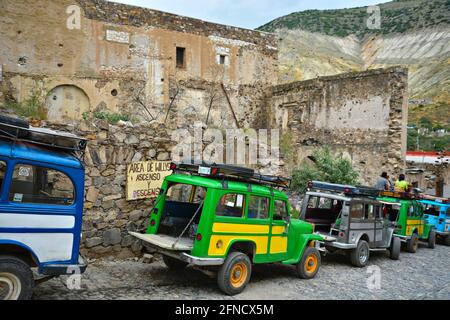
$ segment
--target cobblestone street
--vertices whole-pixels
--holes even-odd
[[[283,300],[302,299],[450,299],[450,261],[449,248],[438,244],[433,251],[422,245],[416,254],[402,252],[400,261],[391,261],[385,252],[372,253],[370,266],[378,266],[381,271],[381,290],[369,290],[367,284],[370,275],[368,268],[360,269],[351,267],[346,257],[338,255],[329,255],[322,258],[322,267],[315,279],[307,281],[297,278],[293,267],[276,264],[255,266],[250,284],[242,294],[232,297],[222,295],[217,286],[215,279],[199,271],[188,268],[181,272],[173,272],[168,270],[159,258],[150,264],[129,260],[122,261],[108,260],[98,260],[91,263],[82,278],[81,290],[69,290],[66,286],[66,277],[53,279],[36,287],[34,299],[187,299],[279,299]]]

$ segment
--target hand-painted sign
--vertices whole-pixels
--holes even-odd
[[[146,199],[155,197],[159,194],[159,190],[165,177],[171,174],[169,161],[148,161],[146,162],[137,162],[129,164],[127,170],[127,200],[131,200]]]

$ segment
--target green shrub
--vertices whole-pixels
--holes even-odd
[[[358,182],[359,175],[357,171],[353,169],[350,160],[342,157],[333,155],[329,147],[324,147],[320,149],[316,149],[311,156],[314,160],[314,165],[304,165],[293,171],[292,180],[292,188],[297,191],[303,192],[306,188],[308,181],[313,180],[318,180],[331,183],[352,184],[357,184]]]
[[[42,120],[46,119],[46,113],[43,107],[42,99],[42,95],[39,89],[33,88],[29,96],[25,100],[21,102],[13,101],[8,101],[4,104],[6,108],[12,110],[19,116],[25,117],[29,117]]]

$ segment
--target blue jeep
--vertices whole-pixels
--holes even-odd
[[[86,140],[73,135],[45,129],[30,127],[26,121],[0,116],[0,300],[30,299],[35,284],[58,275],[83,273],[87,266],[79,254],[81,234],[84,194],[84,166],[81,156],[86,146]],[[34,275],[31,268],[37,268]]]
[[[433,225],[437,236],[442,239],[445,245],[450,246],[450,201],[447,199],[441,199],[437,198],[434,200],[423,200],[419,201],[425,206],[424,216],[428,223]]]

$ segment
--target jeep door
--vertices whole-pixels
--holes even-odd
[[[425,222],[423,218],[423,207],[419,203],[414,200],[408,202],[407,213],[406,230],[406,234],[407,236],[411,236],[413,232],[417,232],[419,236],[420,237],[421,237],[424,231],[424,226]]]
[[[34,163],[23,161],[9,160],[7,173],[4,179],[2,197],[0,204],[0,239],[8,239],[24,245],[32,249],[35,256],[41,264],[54,263],[77,263],[81,228],[81,218],[83,202],[83,176],[81,169],[65,168],[64,172],[60,169],[51,165]],[[78,181],[74,181],[78,177]]]
[[[271,198],[243,192],[235,192],[231,190],[215,190],[215,198],[219,201],[215,204],[215,213],[212,225],[212,233],[209,244],[208,255],[212,257],[223,257],[233,245],[246,244],[251,243],[254,247],[254,262],[265,262],[268,255],[268,247],[270,230],[269,207]]]
[[[371,204],[359,201],[351,201],[350,212],[349,243],[357,244],[360,238],[365,235],[369,238],[369,245],[372,246],[374,242],[375,238],[376,224],[375,225],[374,209],[373,204]]]
[[[274,198],[273,202],[270,232],[269,246],[270,260],[273,261],[280,261],[285,259],[287,254],[288,241],[289,215],[289,208],[288,204],[285,200],[281,199]]]

